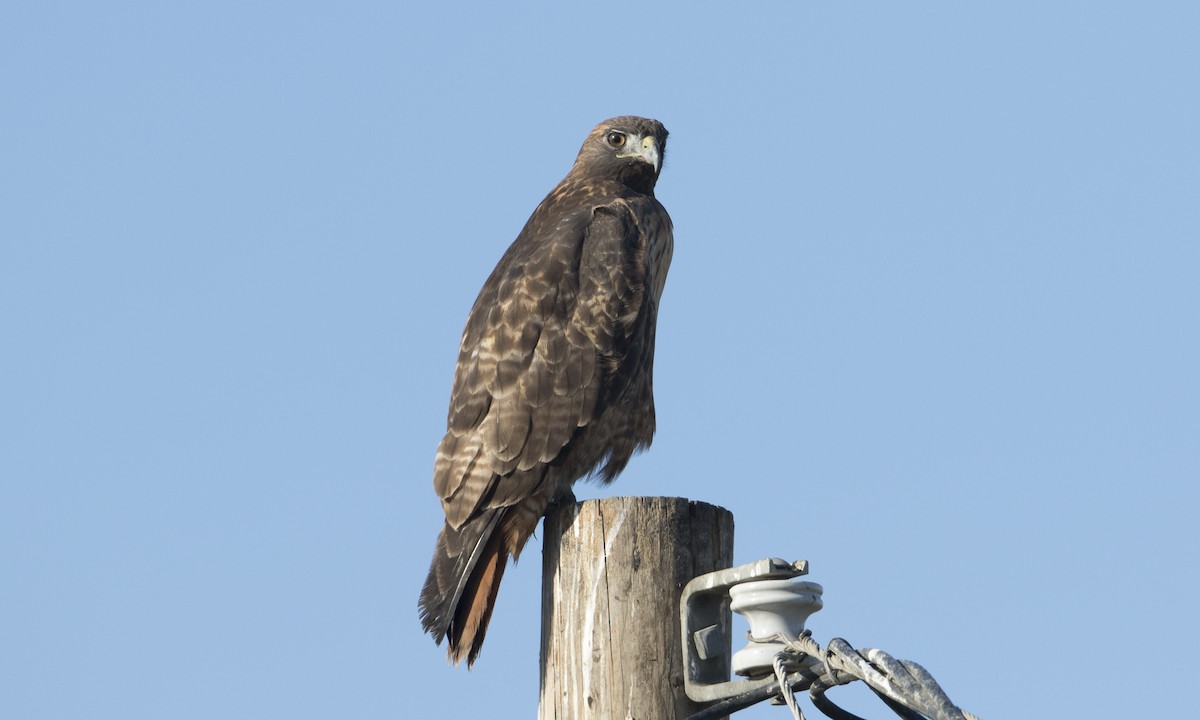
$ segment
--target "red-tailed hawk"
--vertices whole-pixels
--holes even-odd
[[[611,482],[623,469],[634,452],[650,445],[655,431],[652,373],[657,312],[673,249],[672,222],[653,192],[665,155],[667,130],[656,120],[627,116],[602,122],[589,133],[570,172],[540,204],[485,283],[470,312],[462,338],[448,414],[447,431],[437,450],[433,484],[447,516],[418,605],[422,624],[438,643],[447,638],[449,659],[473,663],[479,653],[508,556],[517,557],[551,502],[569,495],[573,482],[594,471],[601,482]]]

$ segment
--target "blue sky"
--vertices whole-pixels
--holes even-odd
[[[1192,567],[1200,544],[1200,108],[1195,3],[853,3],[676,4],[116,3],[7,2],[0,13],[0,573],[0,716],[7,718],[399,718],[483,713],[504,720],[536,712],[540,539],[507,575],[483,656],[473,672],[451,669],[417,624],[415,603],[442,516],[430,482],[462,323],[480,285],[539,200],[565,174],[586,132],[600,119],[626,113],[658,117],[672,132],[659,195],[676,222],[676,252],[658,323],[657,441],[612,487],[579,486],[576,493],[682,496],[728,507],[737,517],[736,560],[807,558],[827,604],[809,623],[819,641],[836,636],[925,664],[961,705],[986,718],[1162,716],[1186,708],[1200,596]],[[833,696],[876,718],[887,712],[859,690]],[[783,718],[786,710],[761,706],[737,717]]]

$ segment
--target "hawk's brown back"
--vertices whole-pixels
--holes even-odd
[[[603,481],[612,481],[636,450],[650,445],[655,427],[652,376],[656,317],[673,247],[672,221],[652,193],[659,166],[647,178],[645,161],[635,165],[606,150],[604,133],[633,126],[658,139],[655,153],[663,152],[666,132],[656,121],[617,117],[594,129],[570,173],[540,204],[485,283],[470,312],[461,341],[444,438],[437,449],[434,483],[447,519],[421,601],[423,621],[436,640],[449,633],[452,657],[475,657],[505,559],[494,554],[517,555],[551,501],[568,493],[572,483],[594,470]],[[470,648],[455,650],[455,625],[472,624]],[[479,564],[487,569],[490,585],[483,589],[471,572]]]

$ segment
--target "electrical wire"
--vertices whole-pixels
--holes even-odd
[[[808,689],[813,706],[833,720],[865,720],[839,707],[825,695],[834,686],[862,681],[881,699],[886,706],[904,720],[980,720],[953,703],[929,672],[917,663],[897,659],[878,649],[857,650],[842,638],[832,638],[823,649],[807,630],[794,640],[779,636],[750,639],[761,642],[782,642],[787,648],[776,656],[774,665],[777,682],[713,704],[693,716],[689,720],[714,720],[773,697],[783,697],[797,720],[803,720],[803,715],[790,696],[794,691]],[[798,670],[808,657],[820,661],[816,669]]]

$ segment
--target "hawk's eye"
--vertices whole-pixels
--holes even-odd
[[[625,134],[611,130],[606,136],[606,141],[612,148],[619,148],[625,145],[627,139]]]

